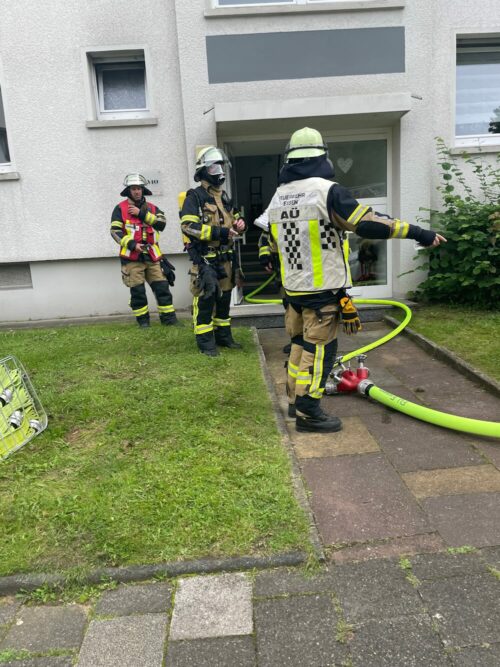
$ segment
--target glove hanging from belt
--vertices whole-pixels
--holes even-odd
[[[173,264],[171,264],[165,256],[162,256],[160,260],[160,265],[163,273],[166,279],[170,286],[173,286],[175,282],[175,268]]]
[[[206,298],[219,293],[220,289],[218,276],[216,267],[206,263],[199,264],[198,274],[199,278],[199,285],[205,298]]]
[[[344,291],[339,300],[340,312],[340,317],[344,330],[347,335],[356,334],[362,327],[358,312],[352,301],[351,297]]]

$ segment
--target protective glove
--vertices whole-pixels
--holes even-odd
[[[170,286],[173,286],[175,282],[175,268],[173,264],[172,265],[164,255],[160,260],[160,265],[166,279]]]
[[[212,296],[220,291],[217,273],[215,268],[209,264],[204,263],[200,265],[198,274],[199,278],[199,284],[205,298]]]
[[[344,331],[347,335],[356,334],[362,327],[359,315],[354,305],[350,296],[347,294],[341,298],[339,302],[340,308],[340,315]]]

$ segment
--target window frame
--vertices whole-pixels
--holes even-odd
[[[84,82],[86,93],[86,104],[87,114],[86,127],[93,128],[127,125],[156,125],[158,121],[153,104],[152,86],[153,78],[151,60],[147,45],[136,46],[138,45],[128,46],[120,46],[96,49],[91,47],[82,49],[82,59],[86,74]],[[114,69],[125,69],[129,66],[140,65],[144,68],[144,81],[146,108],[142,109],[104,110],[103,98],[102,77],[98,74],[99,66],[108,65]]]
[[[206,18],[221,16],[261,14],[271,14],[305,12],[309,13],[320,12],[351,11],[381,9],[403,9],[406,5],[406,0],[289,0],[278,2],[251,2],[240,4],[220,5],[218,0],[205,0],[205,10],[204,14]]]
[[[2,84],[2,80],[0,78],[0,98],[2,103],[3,113],[5,120],[5,132],[9,157],[9,162],[0,162],[0,174],[10,174],[15,171],[15,167],[13,162],[12,153],[12,149],[11,145],[9,141],[8,124],[8,114],[6,108],[4,96],[2,92],[4,88]]]
[[[473,50],[476,52],[483,52],[500,51],[500,33],[484,33],[456,31],[454,34],[454,49],[453,53],[454,71],[453,104],[453,122],[452,135],[454,138],[454,147],[458,149],[494,149],[500,147],[500,134],[493,134],[489,133],[466,135],[457,135],[456,131],[457,119],[457,57],[460,47],[459,41],[475,40],[479,42],[493,39],[499,40],[499,46],[491,45],[478,46]]]

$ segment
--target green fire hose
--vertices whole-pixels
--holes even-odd
[[[416,404],[396,396],[376,386],[369,380],[362,380],[357,387],[359,392],[393,409],[420,420],[437,425],[441,427],[487,437],[500,438],[500,423],[467,418],[442,412]],[[377,299],[352,299],[356,304],[387,305],[400,308],[405,312],[405,318],[397,327],[381,338],[336,360],[335,366],[340,365],[355,357],[373,349],[389,341],[401,332],[410,322],[412,315],[410,308],[404,304],[393,300]],[[263,289],[274,279],[276,274],[272,274],[268,279],[244,298],[250,303],[282,303],[281,299],[257,299],[253,297]]]

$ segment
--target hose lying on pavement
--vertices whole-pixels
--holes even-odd
[[[378,387],[366,379],[360,379],[352,390],[357,388],[358,392],[375,400],[386,406],[415,418],[441,427],[487,437],[500,438],[500,423],[467,418],[442,412],[413,403],[390,393]],[[341,366],[353,358],[382,345],[398,335],[410,322],[412,315],[410,308],[401,302],[383,299],[352,299],[357,304],[386,305],[402,309],[405,313],[405,317],[399,325],[383,337],[365,346],[347,354],[337,359],[332,372],[333,376],[336,367]],[[267,280],[246,296],[245,300],[251,303],[281,303],[282,299],[259,299],[253,298],[274,279],[276,274],[273,273]],[[353,374],[351,373],[351,382]]]

